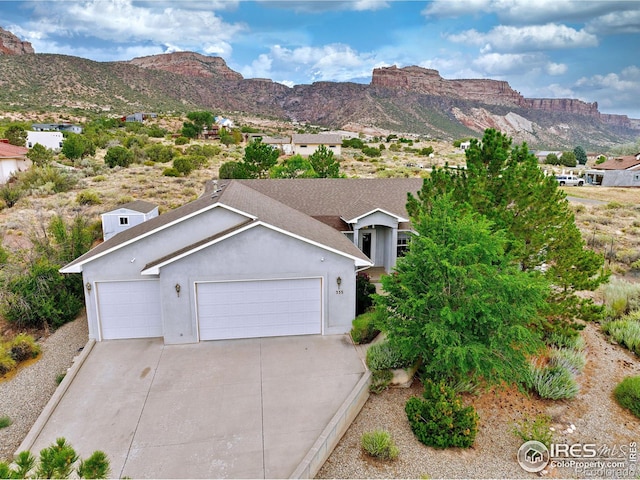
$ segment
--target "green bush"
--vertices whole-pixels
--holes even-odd
[[[189,143],[190,141],[190,139],[186,137],[182,136],[178,136],[174,141],[175,145],[184,145]]]
[[[562,366],[566,368],[575,375],[580,374],[583,370],[586,364],[586,354],[582,351],[564,348],[550,348],[550,364]]]
[[[224,163],[220,166],[218,178],[223,179],[243,179],[248,178],[248,173],[245,167],[243,162],[230,161]]]
[[[61,479],[73,477],[99,479],[108,478],[110,471],[109,459],[103,451],[95,451],[88,459],[81,460],[71,445],[63,438],[58,438],[54,444],[40,451],[39,456],[39,461],[28,451],[20,452],[11,465],[5,462],[0,462],[0,478],[24,479],[29,478],[48,478]],[[79,466],[74,466],[80,460]]]
[[[179,171],[172,167],[168,168],[166,168],[163,170],[163,174],[164,176],[173,177],[180,177],[181,175],[181,173]]]
[[[81,205],[97,205],[102,203],[97,192],[89,190],[85,190],[80,192],[76,195],[76,202]]]
[[[194,164],[190,156],[179,156],[173,159],[173,167],[176,171],[185,176],[190,174],[194,169]]]
[[[10,417],[3,415],[4,416],[0,416],[0,429],[5,428],[6,428],[12,424]]]
[[[523,442],[532,441],[537,441],[543,443],[545,446],[550,447],[553,435],[551,428],[551,416],[540,414],[542,415],[537,415],[533,421],[527,418],[520,422],[515,424],[512,432],[519,437]]]
[[[393,374],[391,370],[373,370],[371,376],[371,383],[369,387],[370,392],[378,394],[387,389],[391,382],[393,378]]]
[[[10,341],[8,345],[11,357],[18,363],[37,357],[41,350],[32,336],[22,333],[24,334],[19,334]]]
[[[370,456],[384,460],[394,460],[397,458],[399,451],[388,431],[381,429],[363,433],[361,440],[361,445],[364,451]]]
[[[640,355],[640,322],[629,316],[624,317],[624,318],[607,322],[602,325],[602,330],[619,344]]]
[[[373,371],[379,370],[405,368],[410,366],[415,362],[416,358],[408,358],[403,355],[398,348],[395,347],[387,341],[384,341],[370,346],[367,350],[366,357],[366,363],[369,369]]]
[[[625,280],[614,277],[607,283],[601,286],[600,289],[605,304],[611,316],[615,318],[619,318],[635,310],[640,310],[640,284],[636,283],[632,283]]]
[[[172,160],[176,154],[176,151],[170,146],[166,146],[159,143],[155,143],[144,148],[149,160],[154,161],[152,162],[166,163]]]
[[[15,277],[9,280],[6,285],[7,291],[2,300],[1,310],[6,319],[19,327],[29,327],[42,328],[45,324],[56,328],[74,319],[83,307],[82,283],[77,281],[78,279],[60,274],[58,270],[61,266],[51,263],[45,259],[40,259],[32,264],[27,273]]]
[[[7,373],[11,371],[16,367],[17,363],[12,357],[9,349],[2,345],[0,345],[0,376],[4,376]]]
[[[636,417],[640,418],[640,376],[636,376],[634,377],[627,377],[618,384],[614,390],[614,396],[617,402],[623,407],[631,411]]]
[[[564,365],[553,362],[546,364],[542,364],[538,362],[531,363],[529,374],[531,387],[541,398],[555,400],[575,398],[579,391],[579,386],[571,370]]]
[[[355,344],[366,344],[371,342],[380,332],[376,327],[376,318],[383,312],[375,311],[364,313],[355,318],[352,323],[351,337]]]
[[[0,197],[4,202],[7,208],[13,207],[20,199],[24,193],[21,187],[18,185],[10,183],[0,186]]]
[[[369,275],[363,272],[359,272],[356,276],[356,316],[366,312],[373,304],[373,299],[372,295],[376,293],[376,289],[375,284],[371,283]]]
[[[123,146],[115,146],[108,149],[105,158],[105,164],[112,168],[117,166],[124,167],[128,167],[133,161],[133,154],[130,150]]]
[[[44,167],[33,167],[17,175],[18,180],[25,190],[32,190],[41,189],[46,193],[59,193],[68,191],[77,183],[77,179],[74,175],[63,170],[52,166],[46,166]]]
[[[367,156],[368,157],[379,157],[381,156],[381,152],[378,148],[365,146],[362,149],[363,154]]]
[[[437,448],[444,448],[455,447],[468,448],[473,445],[478,429],[478,417],[473,406],[464,406],[460,397],[449,387],[443,382],[435,383],[428,379],[424,385],[423,398],[415,397],[410,398],[405,405],[405,409],[412,431],[423,444]]]

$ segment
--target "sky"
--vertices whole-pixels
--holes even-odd
[[[0,26],[32,44],[36,53],[56,53],[103,61],[129,60],[136,57],[186,50],[223,58],[229,67],[248,78],[268,78],[289,86],[324,81],[370,83],[373,68],[394,65],[401,67],[414,65],[436,69],[444,79],[488,78],[505,81],[527,98],[575,98],[588,102],[597,102],[601,113],[621,114],[640,119],[640,0],[449,0],[427,1],[362,0],[341,1],[245,0],[68,0],[14,1],[0,0]]]

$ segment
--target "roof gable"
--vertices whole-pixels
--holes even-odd
[[[595,168],[601,170],[627,170],[636,168],[640,166],[640,159],[638,158],[640,155],[632,156],[627,156],[619,157],[612,159],[606,161],[601,164],[595,166]]]
[[[16,146],[8,143],[0,142],[0,158],[8,158],[25,157],[29,150],[25,147],[20,146]]]

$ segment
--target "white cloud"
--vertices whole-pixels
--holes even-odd
[[[473,65],[485,73],[485,75],[503,75],[513,73],[521,73],[524,71],[538,70],[544,66],[545,60],[541,54],[512,54],[491,53],[482,55],[473,61]]]
[[[640,33],[640,8],[635,1],[635,6],[634,10],[612,12],[596,18],[588,22],[586,29],[590,32],[601,34],[621,34],[619,33],[629,34]]]
[[[552,62],[548,62],[545,68],[545,69],[548,74],[554,76],[565,74],[567,72],[568,68],[566,64],[560,64]]]
[[[373,11],[388,8],[390,3],[386,0],[257,0],[263,5],[269,7],[292,10],[298,12],[302,12],[311,13],[315,12],[338,11],[350,10],[355,11]]]
[[[594,75],[590,77],[583,77],[575,82],[574,89],[580,97],[584,97],[589,101],[598,101],[600,111],[607,112],[629,112],[630,115],[634,115],[638,118],[640,110],[640,97],[637,93],[640,89],[640,68],[637,66],[629,66],[618,73],[612,72],[602,75]]]
[[[598,46],[598,40],[596,36],[583,30],[576,30],[565,25],[551,24],[533,26],[517,27],[500,25],[485,33],[479,32],[473,29],[456,34],[449,35],[447,38],[453,42],[474,45],[483,45],[483,51],[497,50],[502,51],[530,51],[546,49],[556,49]]]

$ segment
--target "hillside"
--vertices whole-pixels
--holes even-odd
[[[622,116],[600,115],[596,105],[569,99],[523,99],[504,82],[489,80],[445,80],[435,71],[416,67],[381,69],[374,70],[371,84],[324,82],[289,87],[266,79],[246,79],[227,67],[223,59],[190,52],[178,52],[135,59],[128,62],[98,62],[71,56],[26,53],[0,56],[0,103],[5,111],[62,112],[86,115],[104,114],[121,115],[135,111],[184,112],[196,109],[206,109],[225,113],[238,112],[337,129],[361,130],[371,127],[392,132],[421,134],[440,139],[449,140],[466,136],[479,136],[488,127],[498,128],[514,138],[516,142],[526,141],[531,147],[562,149],[580,145],[589,150],[603,150],[616,144],[635,141],[640,134],[640,122]]]

